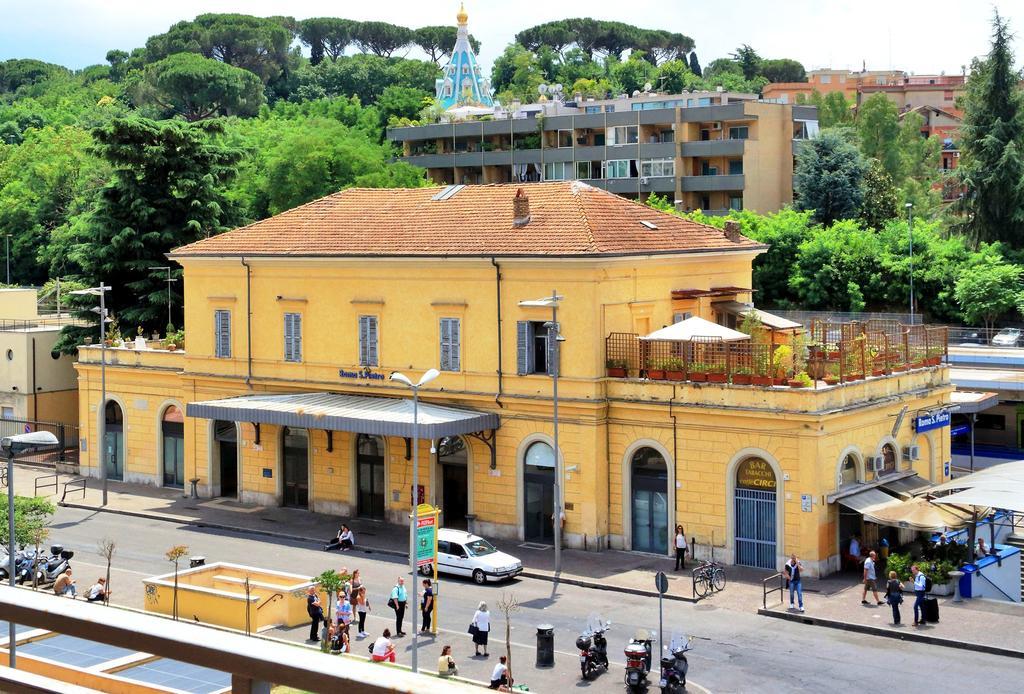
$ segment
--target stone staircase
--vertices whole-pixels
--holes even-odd
[[[1023,556],[1024,556],[1024,535],[1012,534],[1006,538],[1006,544],[1020,548]],[[1021,564],[1021,589],[1022,601],[1024,601],[1024,561]]]

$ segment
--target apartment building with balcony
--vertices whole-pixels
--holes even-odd
[[[818,129],[816,107],[758,101],[754,95],[725,92],[699,92],[674,95],[648,94],[606,100],[551,102],[524,106],[476,119],[388,129],[388,138],[402,147],[402,160],[425,169],[436,184],[478,184],[578,180],[628,198],[644,200],[653,193],[667,197],[680,209],[722,214],[731,209],[749,209],[764,213],[775,211],[792,202],[794,156],[800,141],[814,136]]]

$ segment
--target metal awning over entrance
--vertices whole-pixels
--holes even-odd
[[[883,481],[880,487],[901,497],[907,499],[923,491],[931,486],[931,483],[917,475],[910,476],[890,481]]]
[[[865,515],[873,508],[886,505],[896,501],[895,497],[887,493],[876,487],[872,487],[837,499],[836,502],[860,514]]]
[[[218,400],[188,403],[185,411],[189,417],[276,425],[300,428],[411,438],[415,436],[413,421],[413,404],[411,400],[330,393],[294,393],[284,394],[248,395]],[[425,403],[420,400],[418,412],[419,438],[435,439],[494,430],[500,426],[499,415]]]

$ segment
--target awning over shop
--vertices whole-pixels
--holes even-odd
[[[836,502],[858,513],[866,514],[874,507],[884,506],[893,502],[895,498],[876,487],[872,487],[837,499]]]
[[[334,431],[342,431],[382,436],[414,437],[412,400],[326,393],[284,394],[250,395],[211,401],[188,403],[186,413],[191,417]],[[418,414],[419,438],[436,439],[497,429],[500,425],[499,415],[425,403],[420,400]]]
[[[998,489],[986,489],[972,488],[941,497],[934,498],[933,503],[963,506],[984,507],[999,509],[1020,513],[1024,513],[1024,492]]]
[[[915,475],[894,480],[882,482],[879,486],[883,489],[896,494],[903,498],[910,498],[930,487],[931,483]]]
[[[993,466],[972,474],[957,478],[933,488],[930,492],[942,492],[951,491],[955,493],[933,499],[935,503],[941,504],[996,508],[1024,512],[1024,461],[1014,461]]]
[[[699,338],[716,338],[727,342],[734,341],[749,340],[750,336],[746,334],[706,320],[697,316],[694,316],[656,331],[646,336],[639,337],[641,340],[656,341],[692,341]]]
[[[971,512],[962,508],[936,505],[926,497],[917,497],[907,500],[894,500],[890,503],[870,508],[864,514],[864,519],[882,525],[928,531],[942,531],[948,528],[960,528],[971,522]]]
[[[982,412],[999,404],[999,400],[998,394],[993,392],[985,392],[962,390],[958,389],[951,394],[951,404],[955,406],[957,412],[963,414],[970,414]]]
[[[804,327],[799,323],[792,321],[737,301],[720,301],[712,303],[713,308],[742,317],[752,314],[766,327],[776,330],[794,330]]]

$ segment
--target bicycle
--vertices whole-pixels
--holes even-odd
[[[694,570],[693,577],[693,589],[695,597],[704,597],[713,592],[724,590],[726,583],[726,579],[724,567],[717,562],[702,560],[699,566]]]

